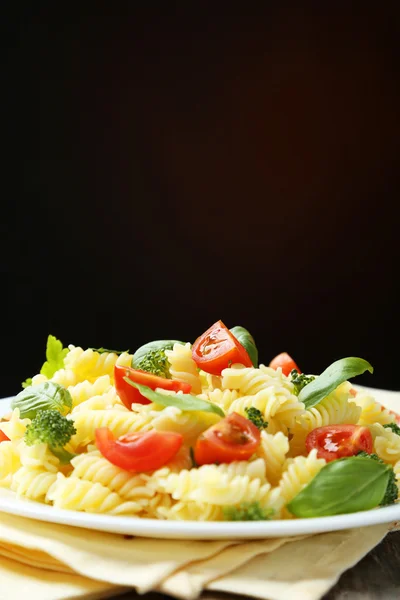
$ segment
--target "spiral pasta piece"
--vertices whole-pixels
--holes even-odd
[[[204,394],[208,394],[208,393],[218,389],[222,389],[222,380],[221,376],[213,375],[206,372],[200,369],[199,374],[202,388],[201,392]]]
[[[170,373],[173,379],[177,379],[188,383],[192,386],[191,393],[196,395],[201,393],[202,389],[202,384],[200,376],[199,377],[197,366],[192,357],[191,347],[190,342],[184,345],[177,343],[175,343],[172,350],[166,350],[165,353],[170,364]]]
[[[74,415],[79,412],[83,412],[93,410],[117,410],[127,412],[131,412],[121,401],[115,389],[112,385],[109,390],[100,395],[94,396],[84,401],[73,408],[72,415]]]
[[[177,521],[218,521],[223,520],[223,510],[221,506],[197,502],[188,502],[178,501],[169,506],[158,506],[155,512],[155,516],[160,519],[165,519]]]
[[[226,465],[205,465],[196,469],[184,470],[176,474],[157,472],[153,475],[152,482],[158,491],[168,493],[176,500],[191,501],[216,505],[232,505],[244,502],[264,502],[269,494],[271,486],[266,482],[264,461],[259,459],[251,463],[243,461]],[[255,473],[259,474],[263,473],[262,477],[254,476]]]
[[[286,505],[316,476],[326,463],[326,461],[317,457],[317,450],[313,449],[307,457],[299,456],[289,461],[287,468],[283,473],[279,485],[280,493]],[[284,508],[284,516],[288,518],[294,517]]]
[[[287,397],[293,394],[294,386],[289,379],[284,376],[281,371],[268,368],[260,364],[260,368],[245,367],[237,364],[222,371],[222,389],[238,390],[241,395],[254,395],[263,390],[271,386],[275,388],[277,394],[283,394]]]
[[[19,454],[17,448],[13,442],[9,441],[3,441],[0,445],[0,487],[10,487],[14,473],[19,469],[21,465],[20,460]]]
[[[140,413],[115,410],[89,410],[87,411],[77,412],[72,415],[77,432],[71,439],[71,446],[74,448],[84,445],[95,440],[95,429],[103,427],[108,427],[116,438],[120,437],[125,434],[140,431],[147,431],[152,428],[151,422],[153,418],[147,413]]]
[[[285,417],[284,406],[288,401],[292,403],[292,398],[290,393],[286,394],[279,394],[274,386],[270,386],[263,389],[254,396],[243,396],[232,402],[228,410],[229,413],[236,412],[246,417],[246,409],[252,407],[257,409],[262,413],[264,420],[268,422],[268,427],[267,431],[271,433],[275,433],[280,430],[287,432],[287,425],[279,416],[280,411],[283,411],[281,416]],[[297,415],[304,411],[303,405],[295,398],[292,404],[287,405],[290,409],[286,415],[287,419],[286,422],[291,424]]]
[[[395,416],[392,414],[380,404],[370,395],[362,392],[358,392],[353,401],[361,408],[361,414],[358,423],[359,425],[366,426],[378,423],[382,424],[382,425],[395,422]]]
[[[32,421],[26,418],[22,419],[20,417],[20,412],[19,408],[15,408],[12,412],[11,417],[9,421],[0,422],[0,430],[8,437],[11,442],[17,442],[21,440],[24,436],[26,431],[27,425]]]
[[[278,484],[281,478],[284,465],[286,461],[286,456],[289,450],[289,440],[281,431],[273,435],[264,431],[261,434],[261,442],[259,447],[257,450],[257,456],[261,458],[265,461],[265,465],[267,480],[274,486]]]
[[[25,466],[21,466],[12,477],[11,489],[16,492],[18,498],[23,496],[32,500],[41,501],[46,501],[46,497],[47,493],[56,480],[58,475],[54,472],[51,472],[43,468]]]
[[[140,498],[150,498],[155,495],[155,491],[147,487],[148,476],[140,474],[133,474],[114,465],[106,459],[97,451],[94,451],[77,455],[71,462],[73,469],[71,474],[71,478],[77,478],[94,483],[98,483],[114,492],[118,493],[123,499],[130,500],[134,500]]]
[[[171,431],[179,433],[183,436],[184,442],[189,445],[194,444],[201,433],[219,421],[221,417],[213,413],[209,413],[200,411],[183,411],[174,406],[169,406],[160,411],[154,410],[149,410],[149,415],[152,419],[152,427],[158,431]]]
[[[394,472],[396,477],[396,484],[398,488],[399,493],[399,497],[398,502],[400,501],[400,460],[398,461],[397,461],[393,467]]]
[[[238,399],[239,395],[238,390],[228,390],[230,389],[223,390],[216,388],[205,393],[204,392],[198,396],[200,398],[218,405],[222,407],[225,412],[228,411],[234,401]]]
[[[56,480],[48,490],[45,501],[52,502],[55,507],[65,509],[96,513],[108,513],[116,515],[121,514],[138,514],[147,502],[147,499],[142,498],[136,501],[124,501],[120,495],[99,483],[94,483],[74,477],[66,477],[58,473]]]
[[[87,380],[81,382],[73,386],[69,386],[68,391],[70,392],[73,402],[73,408],[96,396],[100,396],[110,391],[112,387],[110,377],[109,375],[103,375],[96,379],[93,383]]]
[[[400,460],[400,436],[396,434],[389,428],[384,428],[379,422],[369,427],[374,441],[374,451],[378,456],[380,458],[386,462],[393,465]]]
[[[24,441],[20,441],[18,448],[21,464],[26,467],[33,468],[40,468],[50,472],[56,473],[59,469],[60,463],[59,459],[51,452],[45,443],[36,444],[31,446],[26,445]]]
[[[81,347],[69,346],[70,351],[65,358],[64,363],[66,371],[71,370],[74,374],[76,379],[76,383],[87,381],[94,383],[97,378],[106,375],[110,377],[111,382],[113,382],[113,373],[115,364],[127,366],[131,363],[131,357],[128,353],[124,353],[119,356],[117,354],[110,352],[99,353],[91,349],[83,350]]]
[[[347,382],[345,382],[325,398],[316,406],[306,410],[303,414],[298,417],[292,431],[293,436],[290,442],[291,454],[293,456],[306,453],[305,441],[309,432],[316,428],[336,424],[357,424],[361,414],[361,408],[354,401],[350,401],[348,391],[351,385]]]

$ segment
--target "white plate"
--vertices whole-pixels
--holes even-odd
[[[388,507],[344,515],[316,518],[250,522],[177,522],[119,516],[100,515],[63,510],[26,500],[17,500],[13,492],[0,487],[0,511],[36,520],[107,532],[154,538],[177,539],[248,539],[289,536],[304,534],[311,534],[400,521],[400,504]],[[400,413],[400,392],[394,392],[364,388],[385,406]],[[11,397],[0,401],[0,416],[9,411]]]

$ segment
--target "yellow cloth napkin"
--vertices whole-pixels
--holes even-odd
[[[236,541],[195,541],[134,538],[40,522],[0,513],[0,600],[19,600],[29,593],[29,600],[63,600],[75,598],[93,599],[116,595],[128,588],[134,588],[140,593],[159,591],[175,597],[190,600],[197,598],[203,590],[223,591],[270,600],[286,600],[291,597],[300,600],[318,600],[335,584],[341,573],[355,564],[384,538],[388,530],[387,525],[383,525],[315,535],[241,542]]]

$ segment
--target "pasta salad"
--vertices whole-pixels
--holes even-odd
[[[373,368],[367,361],[353,356],[337,360],[319,375],[304,374],[287,353],[280,353],[268,365],[260,364],[254,339],[243,326],[229,329],[219,320],[192,344],[174,340],[161,340],[148,343],[134,352],[67,346],[50,334],[47,341],[46,360],[39,374],[24,382],[22,391],[12,400],[12,412],[0,422],[0,486],[13,490],[19,498],[27,498],[63,509],[155,519],[208,521],[286,519],[335,515],[366,510],[396,502],[400,485],[400,429],[397,415],[381,406],[371,395],[355,390],[348,380]]]

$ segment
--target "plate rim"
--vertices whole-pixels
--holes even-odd
[[[271,537],[280,537],[322,533],[380,524],[388,524],[400,520],[400,503],[392,506],[346,514],[324,517],[248,522],[169,521],[128,516],[120,516],[81,512],[57,508],[25,499],[17,499],[15,493],[5,488],[0,488],[0,512],[48,523],[58,524],[104,532],[162,539],[188,539],[207,540],[230,539],[257,539]],[[0,399],[0,416],[8,410],[12,396]],[[381,392],[398,394],[400,403],[400,393],[387,390],[377,390]],[[362,387],[368,390],[374,389]]]

